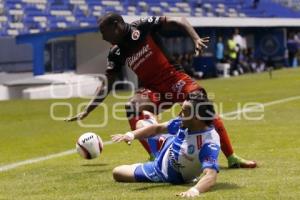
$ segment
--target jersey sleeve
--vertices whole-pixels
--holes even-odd
[[[167,127],[168,133],[172,135],[176,135],[182,125],[182,121],[181,118],[177,117],[178,118],[173,119],[168,122]]]
[[[152,16],[148,17],[142,18],[141,19],[132,23],[134,25],[140,28],[141,30],[148,31],[158,30],[166,21],[166,17],[164,16]]]
[[[218,159],[219,152],[220,150],[220,146],[216,144],[212,143],[207,143],[202,146],[202,147],[199,154],[199,159],[202,166],[202,170],[205,170],[203,169],[208,168],[216,170],[218,172],[219,172]]]
[[[115,46],[111,48],[109,54],[107,58],[107,64],[106,75],[112,75],[118,73],[122,68],[123,64],[120,60],[120,49],[116,46]]]

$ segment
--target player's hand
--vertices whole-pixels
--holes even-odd
[[[111,137],[112,141],[116,143],[120,142],[125,141],[125,134],[114,134],[116,135],[111,135]]]
[[[176,196],[179,196],[185,198],[192,198],[200,196],[200,194],[198,190],[195,188],[193,187],[191,188],[185,192],[181,192],[181,193]]]
[[[209,37],[203,37],[205,38],[200,38],[194,41],[195,45],[195,56],[198,56],[202,54],[203,53],[203,49],[208,47],[207,44],[209,41]]]
[[[116,143],[124,141],[125,142],[130,145],[132,140],[134,140],[134,135],[130,132],[129,132],[125,134],[120,134],[112,135],[111,137],[113,142],[117,142]]]
[[[88,113],[85,111],[82,112],[77,114],[77,115],[70,118],[65,119],[66,122],[70,122],[79,120],[83,120],[84,118],[88,116]]]

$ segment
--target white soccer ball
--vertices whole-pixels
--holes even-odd
[[[85,159],[93,159],[99,156],[101,153],[103,149],[103,143],[101,137],[91,132],[87,132],[89,133],[84,133],[84,134],[80,136],[76,144],[76,149],[79,154],[79,155]]]

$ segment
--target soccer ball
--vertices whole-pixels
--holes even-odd
[[[99,136],[94,133],[90,132],[86,133],[84,133],[84,134],[80,136],[76,144],[76,149],[80,156],[84,158],[85,159],[93,159],[99,156],[103,149],[103,144],[102,140]]]

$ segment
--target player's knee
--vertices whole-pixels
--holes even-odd
[[[113,172],[113,177],[115,181],[119,182],[122,181],[122,176],[123,166],[119,166],[114,168],[112,174]]]

